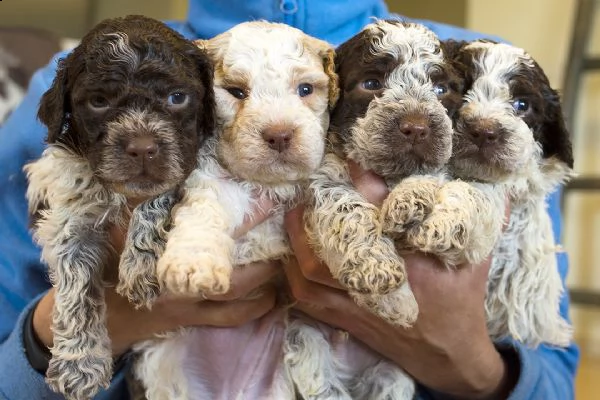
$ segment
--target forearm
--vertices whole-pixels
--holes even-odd
[[[38,399],[61,399],[62,397],[51,391],[44,379],[44,374],[34,369],[31,365],[25,350],[23,333],[25,328],[26,317],[41,298],[36,298],[23,310],[13,330],[9,336],[0,346],[0,398],[13,400]],[[101,392],[95,399],[125,399],[127,392],[122,368],[113,378],[109,389]]]

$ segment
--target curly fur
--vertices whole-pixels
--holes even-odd
[[[105,20],[84,37],[80,45],[60,63],[55,80],[40,102],[39,118],[48,128],[48,147],[39,160],[24,166],[30,183],[27,192],[30,212],[33,217],[34,238],[42,248],[42,260],[48,264],[50,279],[56,290],[52,319],[53,343],[47,377],[49,385],[68,399],[91,399],[101,386],[108,387],[111,377],[112,362],[110,342],[105,324],[104,278],[117,261],[117,255],[109,240],[109,229],[114,226],[124,228],[131,204],[154,196],[179,184],[195,166],[195,155],[204,138],[211,130],[213,109],[210,67],[206,58],[195,46],[159,22],[138,16]],[[183,105],[168,104],[168,97],[174,92],[188,96]],[[154,147],[154,153],[144,153],[139,140]]]
[[[192,172],[182,188],[182,199],[173,208],[166,246],[156,264],[156,278],[162,291],[183,296],[194,296],[228,292],[233,266],[269,259],[279,259],[291,253],[283,225],[283,211],[300,199],[310,175],[320,164],[323,157],[330,109],[337,99],[337,78],[333,71],[333,47],[286,25],[259,21],[241,24],[210,40],[197,43],[208,52],[215,66],[214,81],[217,109],[217,133],[198,154],[198,168]],[[203,335],[201,330],[189,328],[169,335],[163,339],[142,343],[135,350],[141,354],[134,367],[135,376],[142,382],[148,399],[182,399],[211,398],[211,389],[203,379],[203,372],[195,370],[193,356],[186,350]],[[236,241],[231,238],[234,229],[242,224],[245,216],[250,213],[257,194],[267,195],[279,205],[273,216]],[[273,386],[272,398],[291,398],[294,388],[288,374],[284,373],[282,364]],[[300,86],[311,85],[311,92],[304,96],[299,95]],[[151,304],[153,296],[138,303]],[[142,282],[154,279],[146,276]],[[145,270],[151,275],[152,267]]]

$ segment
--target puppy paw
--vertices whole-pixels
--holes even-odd
[[[160,294],[160,289],[156,273],[156,257],[151,253],[139,251],[131,247],[125,249],[121,257],[119,268],[119,281],[116,288],[117,293],[126,298],[137,308],[146,307],[150,309],[154,302]]]
[[[399,288],[387,294],[367,294],[350,292],[351,296],[358,305],[366,309],[393,325],[405,327],[410,327],[416,322],[418,315],[418,304],[407,282]]]
[[[101,358],[95,355],[68,354],[63,357],[55,357],[51,358],[45,379],[53,391],[63,394],[67,400],[87,400],[93,398],[100,388],[108,388],[112,375],[112,359],[109,354],[107,357]]]
[[[224,294],[229,290],[232,266],[229,258],[206,252],[199,252],[192,249],[183,249],[176,252],[165,252],[158,262],[157,270],[159,281],[162,287],[172,294],[187,296],[195,296],[200,294],[211,295]]]
[[[381,216],[382,230],[396,238],[400,237],[404,237],[405,231],[423,222],[432,211],[436,201],[436,194],[439,187],[438,183],[427,181],[423,181],[422,185],[415,186],[409,183],[401,183],[394,188],[382,205]]]
[[[450,266],[456,266],[468,261],[466,251],[469,234],[467,226],[459,216],[449,215],[441,213],[432,214],[432,215],[421,224],[410,229],[406,235],[406,241],[411,248],[438,256],[444,263]]]
[[[351,246],[348,250],[345,260],[335,276],[340,282],[344,286],[350,290],[360,293],[387,293],[397,288],[406,281],[406,273],[403,259],[397,253],[394,245],[392,241],[381,236],[378,238],[373,238],[360,244]]]

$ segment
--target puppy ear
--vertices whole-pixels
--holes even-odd
[[[329,107],[330,110],[333,110],[339,98],[339,78],[336,72],[335,59],[335,50],[332,48],[326,50],[324,55],[322,56],[324,67],[325,72],[329,77],[329,89],[328,93]]]
[[[59,62],[56,75],[50,88],[42,96],[38,112],[38,119],[48,128],[47,143],[56,143],[64,131],[68,129],[68,121],[71,110],[68,89],[67,87],[68,67],[71,55],[65,59],[61,59]]]
[[[542,146],[543,154],[544,159],[554,156],[572,168],[574,163],[570,135],[565,124],[559,96],[557,92],[549,87],[544,92],[545,108],[541,136],[539,140]]]
[[[324,72],[326,73],[329,78],[328,101],[329,109],[332,110],[335,106],[339,97],[339,79],[336,72],[335,61],[335,50],[329,43],[309,36],[305,38],[304,46],[312,49],[321,59],[323,63]]]
[[[195,63],[196,69],[200,76],[200,79],[204,87],[203,108],[203,116],[202,121],[198,128],[204,137],[203,138],[212,135],[216,119],[215,98],[214,94],[213,81],[214,68],[207,54],[207,45],[208,41],[204,40],[198,40],[194,42],[195,47],[191,55]]]
[[[454,69],[464,81],[466,86],[470,86],[470,82],[473,78],[469,76],[469,68],[466,66],[470,64],[469,59],[470,55],[465,52],[465,47],[470,43],[466,41],[458,41],[450,39],[451,40],[445,40],[440,42],[445,61],[454,68]]]

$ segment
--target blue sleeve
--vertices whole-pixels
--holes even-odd
[[[44,375],[35,370],[31,367],[24,351],[23,338],[23,328],[25,317],[42,295],[33,300],[21,313],[14,328],[7,338],[0,344],[0,400],[27,400],[34,399],[57,400],[64,399],[64,397],[50,390],[49,386],[45,382]],[[113,378],[109,389],[101,391],[94,399],[98,400],[128,400],[128,394],[125,376],[125,368],[122,368]]]
[[[40,261],[40,252],[33,242],[28,227],[28,216],[26,196],[26,178],[22,170],[25,163],[39,157],[44,147],[46,129],[36,118],[40,97],[49,87],[55,75],[57,59],[65,54],[59,54],[49,65],[35,74],[32,78],[27,95],[19,106],[0,129],[0,238],[0,320],[0,399],[20,400],[39,399],[58,399],[63,398],[50,391],[44,380],[44,376],[32,368],[25,354],[23,336],[25,317],[30,309],[34,307],[40,296],[50,288],[45,268]],[[109,389],[99,394],[96,399],[126,399],[127,393],[123,372],[115,375]]]

